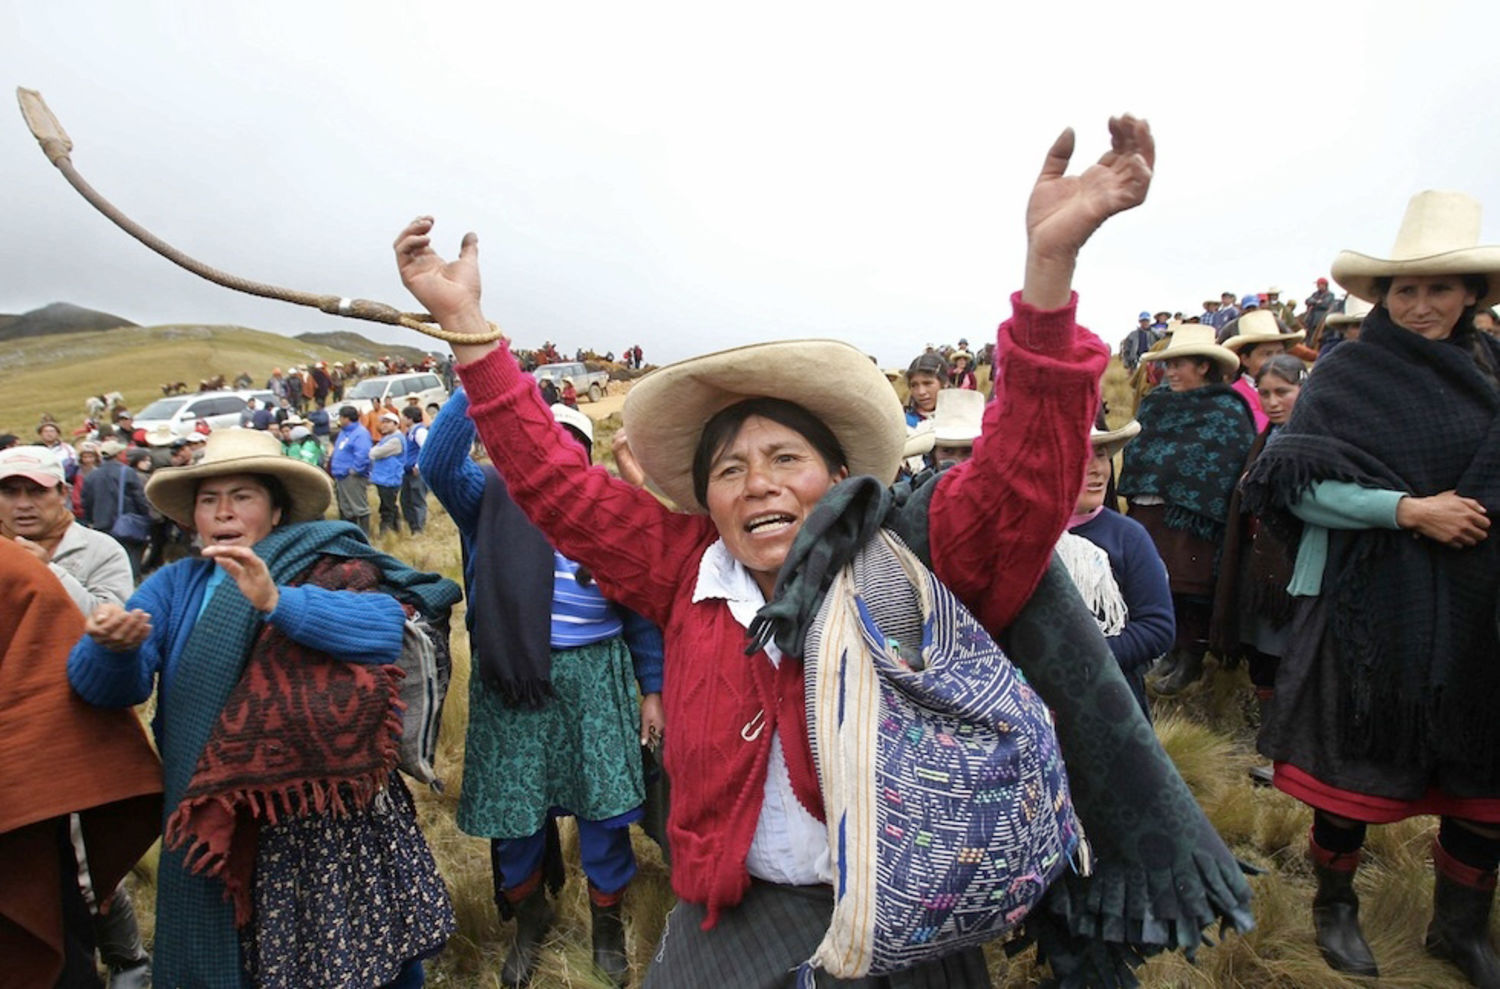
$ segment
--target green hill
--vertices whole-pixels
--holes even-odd
[[[71,332],[11,339],[0,344],[0,432],[14,432],[25,440],[31,438],[43,413],[50,413],[69,431],[84,419],[86,397],[119,391],[133,411],[162,396],[162,384],[183,381],[192,392],[200,380],[223,373],[230,381],[242,371],[249,372],[258,387],[264,384],[272,368],[323,360],[332,362],[364,359],[358,354],[267,332],[232,326],[171,325],[152,327],[127,326],[105,332]]]
[[[65,303],[57,302],[23,314],[0,316],[0,341],[77,332],[111,330],[121,327],[132,327],[138,325],[118,316]]]
[[[352,331],[332,331],[328,332],[297,334],[296,340],[318,350],[340,350],[351,354],[363,361],[374,362],[387,357],[404,359],[414,365],[427,356],[427,352],[417,347],[384,343],[369,340],[360,334]]]

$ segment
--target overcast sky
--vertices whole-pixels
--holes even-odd
[[[439,250],[453,254],[465,229],[479,231],[487,313],[521,343],[618,350],[638,341],[652,362],[754,341],[797,336],[842,337],[890,364],[903,364],[928,342],[984,339],[1004,315],[1022,274],[1024,202],[1046,148],[1065,124],[1080,131],[1075,165],[1105,150],[1107,116],[1128,110],[1152,121],[1159,149],[1155,182],[1146,205],[1113,221],[1086,247],[1077,275],[1081,320],[1115,345],[1141,309],[1198,310],[1206,297],[1280,287],[1301,300],[1341,247],[1382,255],[1390,246],[1408,197],[1420,188],[1459,188],[1487,203],[1486,242],[1500,242],[1500,186],[1488,52],[1500,20],[1497,3],[1098,3],[1000,4],[651,3],[159,2],[0,1],[0,55],[10,83],[40,90],[74,141],[74,165],[107,198],[169,243],[232,273],[300,289],[413,305],[398,283],[389,243],[410,216],[433,213]],[[425,345],[416,335],[228,292],[178,269],[119,232],[66,185],[12,109],[0,113],[6,221],[0,243],[0,312],[17,313],[62,300],[144,323],[235,323],[289,334],[350,328],[378,338]]]

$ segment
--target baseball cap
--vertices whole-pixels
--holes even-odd
[[[50,488],[65,482],[66,478],[61,463],[49,448],[36,445],[21,445],[0,452],[0,479],[12,477],[23,477],[44,488]]]
[[[401,420],[399,416],[390,412],[385,412],[379,417],[381,421],[389,421],[399,425]]]
[[[1244,296],[1241,302],[1241,308],[1259,307],[1260,303],[1259,295],[1255,293],[1251,293]]]

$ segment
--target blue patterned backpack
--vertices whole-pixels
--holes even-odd
[[[808,633],[804,655],[809,734],[823,795],[834,874],[835,907],[826,936],[801,971],[807,983],[813,966],[841,979],[887,974],[951,952],[996,939],[1015,929],[1070,860],[1086,862],[1087,852],[1074,811],[1050,711],[975,618],[895,536],[882,529],[835,578]]]

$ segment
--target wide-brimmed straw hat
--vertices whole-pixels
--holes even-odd
[[[850,475],[871,475],[888,484],[895,478],[906,437],[905,419],[897,396],[879,369],[858,349],[836,340],[812,339],[750,345],[697,357],[658,369],[638,381],[627,394],[622,416],[632,451],[650,482],[684,510],[702,512],[692,485],[692,461],[707,420],[722,410],[750,398],[770,397],[798,404],[826,424],[844,450]]]
[[[1092,445],[1103,450],[1112,459],[1126,444],[1140,433],[1141,425],[1137,420],[1133,419],[1115,430],[1102,430],[1096,427],[1091,427],[1090,440]]]
[[[1380,301],[1375,280],[1383,277],[1443,275],[1484,275],[1490,286],[1478,305],[1481,309],[1500,303],[1500,246],[1479,245],[1481,210],[1480,202],[1463,193],[1430,189],[1411,197],[1389,258],[1378,258],[1345,249],[1333,261],[1331,273],[1335,281],[1353,295],[1372,303]]]
[[[1362,323],[1364,319],[1373,309],[1373,305],[1360,298],[1352,296],[1346,300],[1343,312],[1331,313],[1326,316],[1324,322],[1324,326],[1344,326]]]
[[[1228,376],[1238,371],[1240,362],[1237,354],[1214,342],[1214,327],[1208,324],[1176,324],[1168,327],[1172,338],[1164,349],[1143,354],[1140,359],[1150,361],[1166,361],[1178,357],[1200,357],[1208,359],[1220,365]]]
[[[939,391],[933,419],[936,445],[971,445],[981,432],[983,414],[986,401],[985,396],[977,390],[954,389],[950,388]]]
[[[257,474],[273,476],[281,482],[291,503],[283,522],[299,522],[322,518],[332,499],[333,489],[330,477],[320,468],[283,454],[280,440],[265,431],[241,428],[218,429],[208,437],[201,460],[196,464],[180,467],[164,467],[153,473],[145,488],[147,499],[157,510],[187,528],[193,528],[194,504],[199,483],[206,478],[236,474]]]
[[[1238,353],[1242,349],[1260,344],[1273,342],[1294,343],[1303,340],[1306,335],[1303,330],[1283,332],[1283,328],[1272,311],[1257,309],[1244,314],[1235,321],[1237,328],[1236,333],[1224,341],[1223,346]]]

